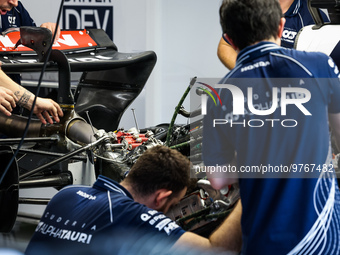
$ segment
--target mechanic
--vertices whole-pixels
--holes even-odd
[[[24,26],[36,26],[35,22],[30,16],[28,12],[20,1],[16,0],[0,0],[0,11],[1,15],[0,24],[0,31],[1,33],[5,31],[10,28],[14,28]],[[56,23],[47,22],[40,25],[40,27],[48,28],[52,33],[52,34],[56,33],[55,42],[59,38],[60,32],[59,26],[56,32],[56,24]],[[19,84],[21,83],[21,79],[20,75],[16,74],[12,74],[8,76],[10,76],[13,80]]]
[[[217,87],[222,101],[225,104],[221,107],[208,100],[207,113],[204,117],[203,146],[203,159],[206,166],[219,166],[227,170],[230,164],[236,164],[238,171],[214,172],[208,173],[212,186],[218,190],[231,183],[239,182],[242,207],[242,254],[338,254],[340,245],[340,194],[334,171],[328,121],[333,131],[338,146],[340,142],[340,93],[339,70],[331,58],[322,53],[297,51],[279,46],[284,28],[285,18],[282,18],[282,12],[278,0],[224,0],[220,9],[220,20],[224,35],[235,49],[238,54],[235,68],[222,79]],[[298,125],[280,125],[287,119]],[[245,173],[241,169],[256,169]],[[265,124],[267,119],[277,120]]]
[[[3,32],[9,28],[14,28],[24,26],[36,26],[35,22],[30,16],[28,12],[20,1],[16,0],[0,0],[0,11],[1,15],[0,26],[0,32]],[[40,27],[48,28],[53,34],[56,32],[56,36],[55,41],[59,38],[60,33],[60,29],[58,26],[57,32],[56,29],[56,23],[49,22],[46,22],[40,25]]]
[[[281,46],[288,48],[294,48],[295,39],[298,33],[303,27],[308,25],[315,24],[313,19],[308,9],[307,0],[279,0],[282,11],[286,20],[284,29],[281,40]],[[236,60],[237,54],[236,52],[223,35],[218,44],[217,54],[221,62],[230,70],[235,67]],[[322,16],[324,21],[329,21],[329,20],[325,13],[321,11]]]
[[[0,87],[0,111],[10,117],[12,110],[16,107],[16,103],[20,106],[30,110],[35,96],[31,92],[19,85],[20,83],[20,75],[10,75],[11,79],[0,69],[0,83],[2,87]],[[9,28],[24,26],[35,26],[34,22],[20,1],[14,0],[0,0],[0,12],[1,16],[0,23],[0,32],[2,32]],[[33,111],[43,124],[49,123],[52,124],[53,122],[51,115],[56,122],[60,121],[58,116],[62,117],[63,115],[62,111],[58,104],[52,100],[38,97]],[[50,29],[54,33],[57,24],[48,22],[43,24],[40,26]],[[56,38],[59,38],[60,30],[58,28]]]
[[[146,236],[151,240],[152,246],[155,246],[155,240],[163,240],[169,242],[171,247],[175,244],[174,249],[187,246],[204,249],[213,246],[226,246],[226,242],[218,244],[220,236],[230,237],[229,241],[233,240],[235,236],[231,227],[240,225],[240,206],[230,214],[223,224],[211,235],[210,240],[190,232],[186,232],[175,223],[164,215],[172,205],[176,205],[185,194],[192,180],[190,176],[190,161],[179,152],[164,146],[156,146],[146,151],[133,166],[126,177],[120,184],[100,174],[93,187],[69,185],[57,193],[51,200],[47,206],[28,246],[25,254],[50,254],[56,250],[58,254],[71,254],[75,251],[80,254],[105,254],[109,252],[128,254],[136,254],[127,252],[125,244],[132,247]],[[137,232],[138,237],[133,240],[129,239]],[[100,245],[108,239],[109,245]],[[166,253],[170,252],[164,247],[162,252]],[[114,237],[121,236],[115,243]],[[230,246],[236,246],[233,241]],[[66,250],[61,250],[63,246]]]

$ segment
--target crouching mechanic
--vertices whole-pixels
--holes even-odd
[[[130,253],[126,251],[142,242],[141,249],[148,245],[154,246],[162,240],[166,243],[158,254],[169,251],[166,245],[170,245],[173,249],[186,246],[202,249],[213,246],[222,246],[226,249],[239,250],[240,246],[239,239],[236,243],[231,239],[237,239],[241,236],[240,229],[240,210],[235,210],[219,228],[211,235],[210,240],[183,230],[173,221],[164,215],[170,207],[178,203],[185,194],[190,183],[190,163],[187,158],[177,151],[164,146],[158,146],[146,151],[138,160],[131,169],[127,177],[119,184],[104,176],[100,175],[92,187],[72,185],[64,188],[53,197],[47,206],[28,246],[25,254],[74,254],[75,250],[79,254],[102,254],[123,252],[123,254],[142,254],[140,249]],[[236,226],[236,232],[228,227],[232,225]],[[229,242],[237,247],[226,247]],[[223,244],[218,244],[219,240],[223,241]],[[142,238],[147,236],[147,241]]]

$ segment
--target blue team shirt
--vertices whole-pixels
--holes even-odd
[[[23,26],[36,26],[35,22],[34,21],[30,16],[28,12],[24,7],[20,1],[18,1],[18,6],[13,8],[12,9],[12,10],[8,12],[4,15],[0,15],[1,17],[0,28],[0,32],[2,32],[10,28],[15,28]],[[9,76],[16,82],[19,84],[21,83],[21,78],[19,74],[10,74]]]
[[[294,0],[290,7],[284,15],[286,20],[283,31],[281,39],[281,46],[288,48],[294,48],[295,40],[298,33],[304,26],[315,24],[313,19],[308,9],[308,6],[306,0]],[[329,21],[329,20],[325,13],[321,11],[322,18],[325,22]],[[228,43],[227,39],[223,36],[224,40]]]
[[[288,10],[284,15],[286,21],[281,39],[281,46],[288,48],[293,48],[294,46],[295,40],[298,33],[304,26],[315,24],[315,23],[309,11],[308,6],[306,0],[294,0],[294,1]],[[328,21],[328,17],[321,10],[321,14],[324,21]]]
[[[263,169],[270,166],[278,171],[271,174],[253,173],[242,173],[239,179],[241,198],[244,213],[242,216],[243,254],[294,254],[298,251],[304,251],[300,254],[312,254],[312,251],[317,251],[321,254],[335,254],[339,252],[340,238],[340,198],[338,185],[333,173],[327,171],[332,167],[328,120],[327,113],[340,113],[340,94],[339,71],[331,58],[321,53],[308,53],[284,48],[269,42],[262,42],[246,48],[239,53],[235,68],[219,83],[235,85],[243,92],[244,100],[232,95],[230,89],[222,88],[218,90],[223,106],[208,101],[207,114],[204,118],[203,155],[205,166],[228,165],[237,151],[237,169]],[[287,99],[305,98],[308,90],[311,96],[310,100],[302,105],[312,115],[307,115],[295,105],[286,105],[286,115],[282,115],[282,105],[280,94],[287,88],[301,88],[305,93],[287,93]],[[256,110],[264,111],[270,109],[273,104],[275,86],[277,88],[278,104],[272,113],[263,116],[248,107],[248,97],[252,97],[252,104]],[[300,165],[311,167],[315,166],[313,173],[307,171],[282,173],[279,168],[291,169]],[[233,101],[241,101],[244,105],[244,114],[233,115]],[[220,120],[218,125],[213,126],[213,120]],[[250,86],[254,90],[251,94],[247,91]],[[321,166],[321,171],[315,169]],[[322,169],[326,165],[324,174]]]
[[[12,28],[24,26],[36,26],[36,25],[34,21],[30,16],[29,14],[20,1],[18,1],[18,6],[13,8],[12,10],[8,12],[4,15],[1,15],[1,21],[0,32],[2,32],[9,28]]]
[[[47,249],[53,249],[56,247],[66,247],[70,250],[77,251],[87,249],[99,249],[98,245],[102,242],[101,238],[107,239],[113,244],[108,249],[115,247],[119,247],[121,241],[115,240],[112,236],[123,235],[125,242],[128,242],[128,236],[135,232],[140,239],[145,235],[151,238],[165,239],[173,244],[185,231],[174,222],[163,214],[147,207],[134,201],[131,195],[125,188],[114,181],[103,176],[99,176],[93,187],[79,186],[70,186],[63,189],[54,196],[46,208],[31,240],[25,254],[36,254]]]

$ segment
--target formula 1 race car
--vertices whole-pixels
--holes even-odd
[[[201,164],[200,152],[202,133],[201,119],[186,125],[174,124],[178,113],[190,118],[198,115],[185,111],[181,106],[185,96],[180,100],[171,123],[141,129],[133,128],[126,130],[119,128],[120,120],[125,110],[141,92],[156,63],[156,54],[151,51],[135,53],[121,53],[103,30],[95,29],[70,31],[64,30],[58,42],[51,46],[52,36],[49,30],[42,28],[22,27],[15,30],[7,31],[0,37],[2,69],[8,73],[40,72],[42,70],[58,72],[58,87],[55,99],[63,109],[64,116],[59,123],[43,125],[29,113],[8,117],[0,114],[0,132],[3,137],[0,141],[0,156],[2,164],[0,171],[0,232],[10,232],[16,220],[24,219],[36,222],[41,215],[36,215],[29,210],[19,209],[19,205],[46,205],[50,199],[42,196],[40,188],[50,188],[56,191],[66,186],[78,184],[91,185],[100,173],[118,182],[122,180],[131,167],[146,150],[156,145],[164,145],[178,150],[188,157],[195,166]],[[198,178],[197,184],[177,206],[169,212],[169,216],[178,222],[183,228],[206,235],[212,231],[221,220],[225,218],[239,197],[238,186],[230,186],[222,192],[213,189],[204,176],[194,176]],[[71,72],[82,72],[78,85],[71,85]],[[25,190],[35,190],[35,196],[27,197]],[[194,78],[186,92],[196,83]]]

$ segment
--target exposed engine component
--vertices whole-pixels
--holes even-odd
[[[0,232],[10,231],[16,219],[18,203],[41,205],[47,204],[49,199],[36,197],[19,197],[18,189],[49,187],[60,189],[67,185],[77,184],[90,185],[100,173],[118,182],[124,179],[132,166],[145,151],[155,146],[165,145],[178,150],[190,159],[195,166],[201,164],[202,128],[202,120],[185,125],[174,124],[178,113],[188,118],[197,117],[199,112],[190,113],[183,108],[182,104],[190,90],[195,84],[196,78],[192,79],[177,107],[170,123],[147,128],[140,129],[134,112],[135,127],[128,130],[117,129],[122,114],[142,90],[156,62],[155,52],[129,53],[118,53],[116,47],[102,31],[92,30],[72,33],[74,36],[90,38],[92,46],[79,49],[72,48],[62,52],[54,52],[47,69],[60,71],[59,78],[59,89],[58,96],[65,115],[59,123],[43,125],[38,120],[32,119],[25,138],[12,167],[11,173],[0,186],[0,208],[10,208],[8,212],[0,214],[5,221],[11,215],[10,221]],[[224,193],[214,190],[203,176],[194,176],[200,179],[195,188],[169,213],[184,229],[208,232],[214,229],[214,224],[226,216],[238,197],[238,187],[232,186]],[[13,115],[9,117],[0,115],[0,132],[9,138],[0,139],[0,145],[6,146],[5,153],[11,157],[12,149],[16,149],[27,123],[27,117]],[[5,71],[23,72],[41,69],[42,53],[37,54],[36,61],[26,58],[32,58],[33,54],[24,54],[20,51],[5,57],[0,51],[0,60],[4,62],[2,66]],[[75,91],[71,94],[69,74],[70,70],[83,73]],[[27,64],[23,65],[15,58],[24,58]],[[30,37],[28,28],[24,36]],[[39,27],[33,31],[39,33]],[[79,62],[78,59],[87,59]]]
[[[212,188],[209,181],[204,179],[202,179],[197,182],[197,189],[183,198],[180,203],[173,207],[167,214],[171,218],[177,222],[183,229],[192,231],[202,235],[209,235],[212,229],[211,223],[216,227],[229,213],[239,198],[239,190],[237,184],[231,185],[223,190],[219,191]]]

